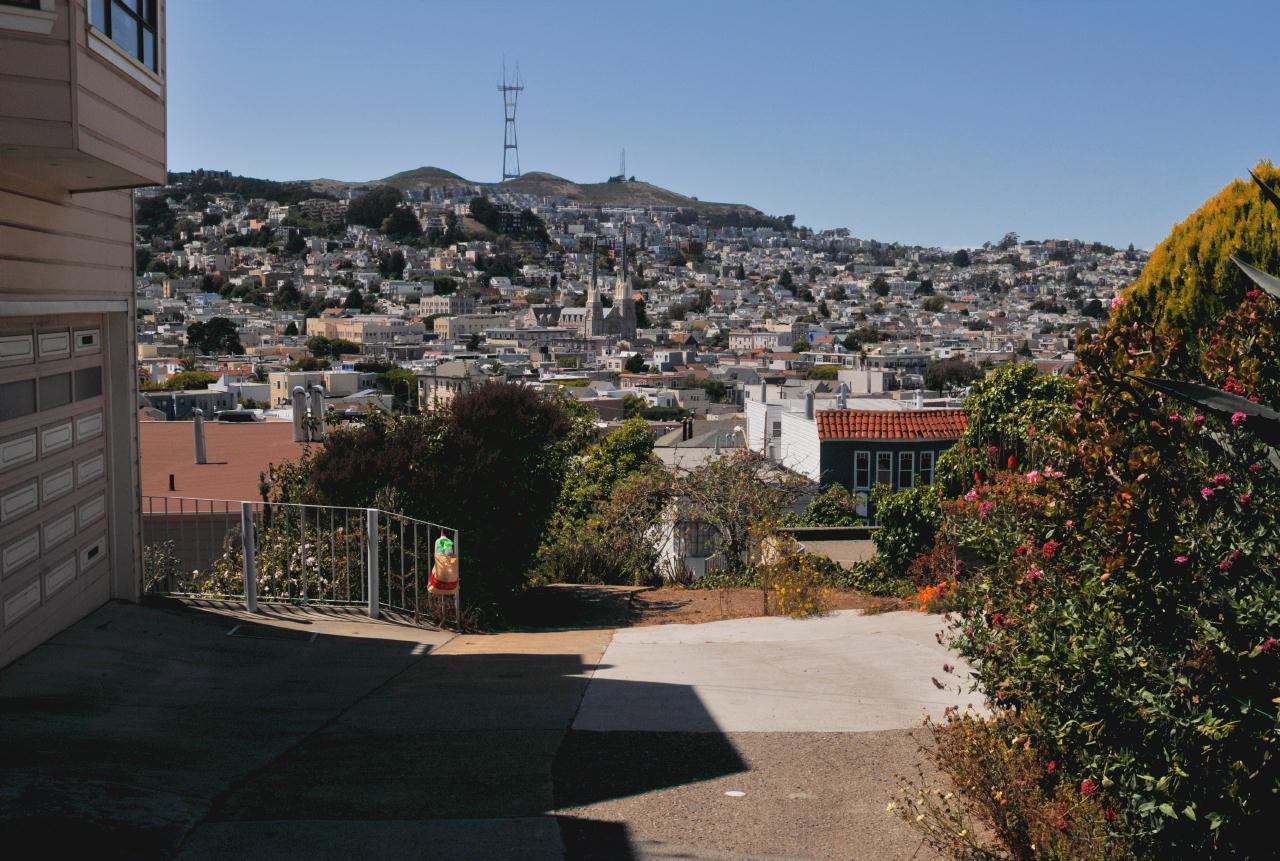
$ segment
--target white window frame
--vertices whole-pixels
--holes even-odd
[[[898,453],[898,487],[901,489],[906,489],[914,487],[914,478],[915,456],[914,452],[908,451],[903,451]]]
[[[872,469],[871,466],[871,452],[867,450],[860,450],[854,452],[854,467],[853,482],[855,490],[869,490],[871,486]],[[859,472],[863,472],[864,480],[859,482]],[[863,463],[859,467],[859,461]]]
[[[931,450],[920,452],[919,465],[919,485],[930,485],[934,482],[935,474],[935,452]]]
[[[893,452],[889,451],[877,451],[875,463],[875,484],[887,484],[893,487],[893,475],[894,463]],[[887,481],[881,478],[887,472],[888,477]],[[887,468],[881,465],[887,461]]]
[[[40,0],[38,10],[0,4],[0,29],[47,35],[51,33],[56,19],[55,0]]]

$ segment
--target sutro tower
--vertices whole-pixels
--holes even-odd
[[[516,116],[518,95],[524,88],[517,64],[513,79],[508,80],[506,65],[504,59],[501,83],[497,87],[503,98],[505,119],[502,176],[503,181],[521,176],[520,172],[516,126]]]

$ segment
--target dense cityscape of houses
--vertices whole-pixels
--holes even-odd
[[[1043,373],[1061,373],[1072,365],[1075,332],[1106,317],[1110,300],[1142,267],[1146,252],[1072,240],[1021,241],[1014,233],[979,248],[951,250],[893,245],[855,238],[843,229],[816,232],[767,218],[771,226],[738,226],[686,207],[596,205],[474,186],[413,188],[396,194],[381,229],[354,223],[349,214],[368,205],[369,188],[343,188],[291,202],[196,190],[191,173],[139,194],[138,354],[144,403],[155,419],[234,411],[240,418],[290,417],[294,389],[321,386],[329,411],[422,410],[484,380],[499,379],[562,389],[595,410],[603,423],[638,414],[672,429],[689,416],[699,431],[677,434],[675,445],[715,448],[745,444],[818,479],[819,413],[834,408],[899,412],[957,407],[966,385],[990,366],[1033,360]]]

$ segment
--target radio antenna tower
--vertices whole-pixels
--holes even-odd
[[[518,63],[512,79],[508,79],[505,58],[503,64],[502,79],[497,88],[503,98],[505,119],[502,176],[503,181],[521,176],[519,161],[516,118],[518,94],[524,89]]]

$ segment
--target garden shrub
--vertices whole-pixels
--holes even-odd
[[[363,507],[386,507],[409,516],[459,529],[464,602],[483,619],[497,619],[510,599],[523,588],[575,455],[583,449],[592,431],[584,412],[557,392],[544,395],[522,386],[488,382],[456,397],[447,406],[416,416],[386,416],[371,412],[363,423],[333,433],[295,468],[271,470],[265,495],[274,500]]]
[[[1269,838],[1269,812],[1277,809],[1280,594],[1275,564],[1280,552],[1280,476],[1271,452],[1240,424],[1209,418],[1130,382],[1125,373],[1145,372],[1175,345],[1140,327],[1118,326],[1082,344],[1073,411],[1043,463],[982,477],[962,498],[946,503],[940,533],[969,565],[956,590],[960,616],[953,643],[973,664],[977,681],[999,709],[1036,712],[1036,745],[1049,752],[1066,777],[1097,782],[1120,810],[1135,849],[1145,857],[1251,857]],[[1245,397],[1273,396],[1280,367],[1280,305],[1252,294],[1216,327],[1202,366],[1206,381],[1222,386],[1228,378]],[[1252,365],[1258,377],[1235,377],[1236,369],[1249,356],[1266,358]]]
[[[888,807],[922,834],[926,843],[945,857],[970,861],[1118,861],[1134,857],[1128,842],[1117,834],[1124,827],[1122,812],[1107,799],[1096,780],[1076,782],[1065,776],[1058,763],[1032,744],[1033,724],[1026,717],[1007,713],[986,721],[968,712],[949,711],[943,723],[928,723],[934,743],[928,757],[959,792],[926,777],[923,769],[903,788],[901,798]]]
[[[873,541],[890,578],[901,580],[906,577],[911,562],[931,545],[941,517],[939,488],[935,485],[927,485],[896,491],[887,485],[877,485],[872,492],[872,503],[879,528],[873,533]]]
[[[859,495],[851,492],[842,485],[836,483],[815,497],[808,503],[802,516],[799,520],[800,525],[823,527],[853,527],[866,525],[866,516],[858,514]]]

